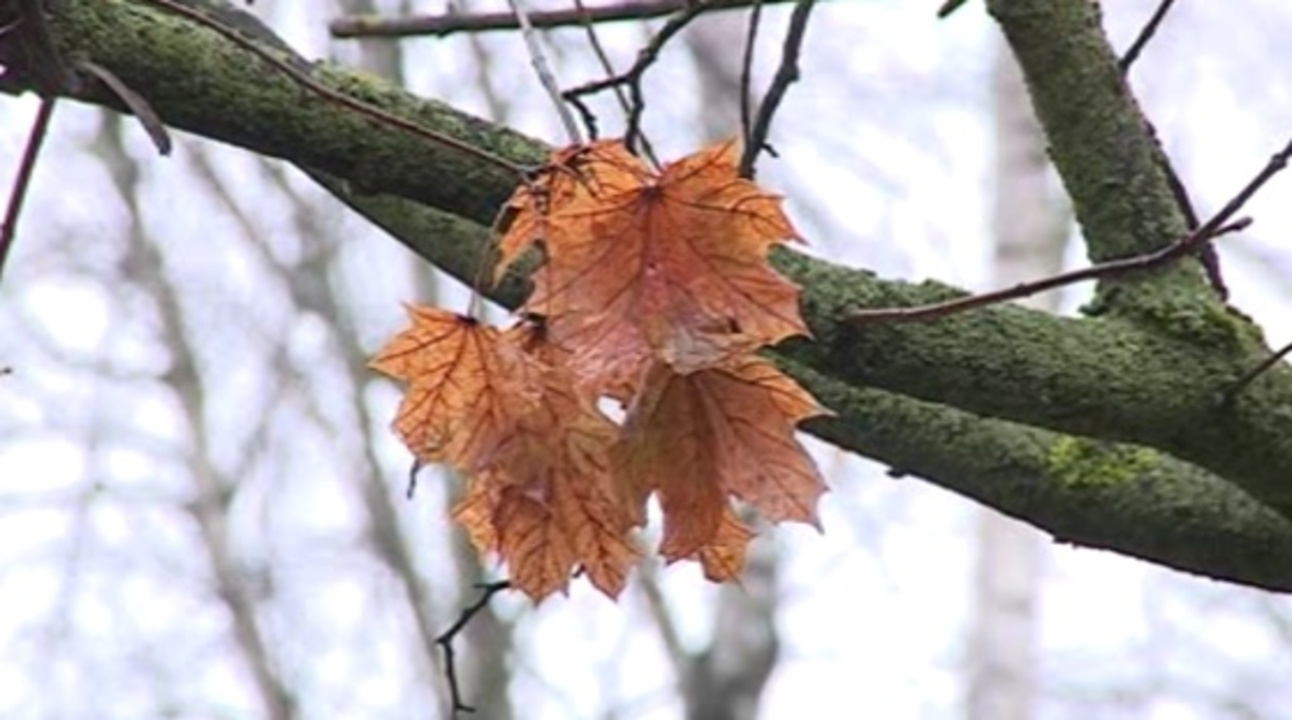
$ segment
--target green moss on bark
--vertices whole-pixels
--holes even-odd
[[[1129,482],[1149,472],[1157,462],[1158,454],[1149,449],[1072,436],[1063,436],[1050,445],[1046,460],[1046,471],[1059,482],[1069,485],[1089,485],[1112,486]]]

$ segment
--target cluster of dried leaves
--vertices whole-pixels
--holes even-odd
[[[600,142],[559,151],[538,181],[520,186],[509,203],[496,276],[533,244],[541,247],[545,261],[533,276],[534,290],[515,326],[502,330],[438,308],[410,307],[412,325],[392,339],[371,362],[373,368],[408,384],[394,427],[421,463],[449,463],[470,478],[466,496],[452,512],[481,552],[496,552],[508,565],[512,583],[536,600],[564,587],[580,568],[601,592],[616,598],[638,554],[633,529],[645,524],[647,500],[656,495],[665,518],[660,552],[667,560],[698,559],[708,579],[725,582],[740,571],[752,533],[733,511],[730,496],[749,504],[766,520],[816,523],[815,505],[825,489],[816,467],[794,436],[798,421],[823,412],[811,396],[754,351],[807,330],[798,312],[798,289],[767,265],[771,246],[797,237],[777,199],[737,176],[733,145],[710,148],[654,171],[616,142]],[[627,416],[617,424],[597,409],[605,397],[623,404]]]

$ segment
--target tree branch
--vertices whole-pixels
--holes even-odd
[[[519,29],[519,20],[514,12],[499,12],[467,15],[433,15],[384,18],[359,16],[338,18],[330,24],[331,35],[338,38],[371,37],[384,37],[393,38],[428,35],[441,37],[460,32],[478,32]],[[555,10],[529,13],[529,18],[534,28],[544,29],[592,23],[651,19],[666,16],[686,9],[693,4],[693,0],[637,0],[608,6]],[[738,9],[752,6],[755,0],[705,0],[706,9],[715,10]],[[767,4],[792,2],[796,0],[764,0]]]
[[[996,307],[927,324],[852,328],[843,319],[857,308],[923,305],[960,292],[939,284],[890,282],[782,250],[773,256],[778,267],[804,286],[803,309],[816,338],[785,344],[779,352],[842,417],[810,428],[830,440],[958,489],[1068,538],[1211,575],[1266,586],[1287,586],[1246,566],[1249,557],[1270,557],[1273,547],[1289,547],[1286,527],[1249,499],[1227,479],[1286,515],[1292,513],[1292,370],[1280,365],[1263,374],[1230,405],[1219,400],[1226,388],[1268,354],[1254,325],[1218,306],[1187,299],[1183,294],[1146,295],[1134,317],[1062,318],[1014,307]],[[51,34],[64,54],[89,57],[141,93],[167,124],[292,161],[311,170],[335,193],[437,265],[462,278],[473,278],[496,210],[516,179],[477,160],[354,116],[345,108],[310,97],[298,84],[273,77],[229,39],[157,10],[146,0],[65,0],[50,21]],[[314,64],[311,76],[337,89],[520,163],[540,161],[547,149],[540,144],[373,80]],[[1155,494],[1136,493],[1134,483],[1103,484],[1081,473],[1092,441],[1046,435],[1059,460],[1019,437],[1018,427],[979,417],[990,416],[1055,430],[1155,448],[1207,468],[1214,476],[1170,461]],[[1086,230],[1121,235],[1115,220],[1136,228],[1172,227],[1138,208],[1093,212],[1087,207]],[[1038,484],[1022,500],[993,491],[1003,466]],[[511,274],[493,295],[513,304],[525,289],[524,274]],[[1132,176],[1141,166],[1113,167],[1102,146],[1092,152],[1114,179]],[[113,106],[115,99],[69,87],[69,96]],[[1194,513],[1215,526],[1178,526],[1181,513]],[[1223,534],[1250,552],[1220,546],[1209,532]],[[1077,183],[1087,205],[1103,191]],[[875,404],[871,410],[853,408],[850,397]],[[919,434],[916,420],[944,430]],[[0,80],[0,90],[21,91],[25,86]],[[1216,512],[1215,507],[1246,507],[1253,512]],[[1198,545],[1190,552],[1182,535],[1194,536]],[[1178,212],[1167,190],[1165,211]],[[1082,138],[1084,130],[1050,137]]]

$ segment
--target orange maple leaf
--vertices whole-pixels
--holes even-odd
[[[727,508],[720,521],[719,527],[710,540],[695,551],[694,556],[700,563],[706,578],[713,582],[724,582],[735,579],[744,567],[748,546],[755,534]]]
[[[535,291],[525,306],[532,316],[546,318],[501,331],[462,316],[427,308],[408,308],[413,325],[390,341],[370,364],[409,385],[393,427],[422,462],[451,462],[468,474],[467,494],[452,511],[480,552],[496,552],[507,565],[512,583],[536,601],[565,587],[580,570],[607,596],[617,597],[638,554],[630,534],[645,521],[647,500],[657,492],[665,518],[661,552],[667,560],[696,559],[710,580],[729,581],[741,571],[753,532],[733,514],[732,498],[745,502],[767,520],[816,523],[816,505],[826,486],[794,434],[797,422],[824,411],[798,385],[752,353],[758,348],[807,331],[798,311],[798,289],[771,269],[766,256],[775,244],[797,238],[777,199],[737,176],[734,146],[729,143],[699,152],[655,172],[615,141],[558,150],[544,172],[518,189],[503,212],[498,275],[531,245],[541,244],[546,260],[534,276]],[[622,427],[598,412],[597,397],[614,396],[629,408]]]
[[[557,181],[541,232],[547,261],[534,276],[535,291],[526,308],[547,317],[554,342],[572,351],[575,372],[593,389],[623,397],[636,388],[642,373],[658,360],[684,373],[711,366],[807,330],[798,313],[798,289],[769,267],[765,257],[773,245],[798,237],[775,198],[737,175],[735,145],[727,142],[670,164],[657,176],[620,146],[600,144],[579,159],[573,180]],[[513,226],[533,232],[534,218]],[[504,248],[515,246],[511,232],[503,241]]]
[[[749,355],[717,367],[682,375],[659,363],[648,374],[643,393],[629,410],[623,435],[615,450],[618,469],[640,500],[658,491],[665,520],[660,552],[670,561],[692,556],[712,542],[722,528],[729,495],[746,502],[770,522],[797,521],[817,525],[816,506],[825,486],[812,460],[793,435],[798,421],[824,412],[806,392],[767,361]]]
[[[479,549],[496,551],[509,566],[511,582],[536,600],[556,590],[563,590],[575,564],[582,567],[595,587],[613,599],[622,591],[628,571],[639,555],[628,537],[635,514],[627,505],[633,496],[618,487],[610,471],[610,449],[620,429],[597,411],[591,398],[578,395],[567,369],[547,365],[542,376],[542,397],[534,410],[520,419],[504,442],[498,445],[473,482],[469,493],[453,512]],[[543,342],[528,326],[511,329],[504,335],[539,358],[548,354]]]
[[[509,437],[520,418],[534,410],[540,398],[536,378],[542,367],[513,344],[504,341],[500,331],[467,317],[434,308],[410,306],[408,312],[412,325],[389,341],[369,363],[370,367],[408,384],[393,427],[420,462],[446,462],[471,472]]]
[[[563,212],[579,197],[613,195],[630,189],[641,181],[636,178],[648,178],[653,174],[642,161],[634,156],[618,140],[603,140],[553,151],[551,159],[535,178],[518,186],[504,208],[503,219],[498,226],[503,235],[499,242],[499,254],[495,269],[495,282],[525,250],[547,238],[553,213]]]

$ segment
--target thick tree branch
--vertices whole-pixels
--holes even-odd
[[[812,422],[806,429],[822,439],[974,499],[1053,534],[1058,541],[1114,551],[1184,571],[1273,590],[1292,591],[1292,523],[1217,476],[1148,449],[1094,442],[991,419],[893,393],[850,386],[781,351],[772,357],[839,416]],[[490,240],[486,228],[397,197],[347,194],[343,183],[315,172],[314,179],[430,262],[468,282],[475,275],[478,249]],[[513,308],[528,294],[527,267],[508,274],[490,297]]]
[[[341,110],[227,38],[145,0],[67,0],[49,19],[49,29],[60,52],[71,61],[88,59],[109,70],[146,99],[167,125],[300,164],[334,170],[357,188],[372,192],[388,192],[455,211],[487,223],[518,180],[515,174],[439,144],[415,140],[411,133]],[[546,150],[535,141],[456,111],[440,103],[416,99],[380,79],[291,56],[277,44],[257,41],[327,88],[358,99],[523,166],[544,162]],[[96,83],[79,82],[64,89],[69,96],[121,109],[118,100]],[[175,0],[216,17],[212,0]],[[256,29],[254,17],[240,13],[242,34],[250,36]],[[6,77],[0,78],[0,90],[20,90]],[[227,9],[216,18],[222,22],[237,10]]]
[[[790,360],[780,364],[839,415],[809,422],[809,429],[825,440],[909,472],[1050,532],[1058,542],[1116,551],[1184,571],[1285,592],[1292,591],[1292,549],[1286,545],[1292,523],[1224,481],[1193,466],[1145,448],[1092,441],[993,420],[882,391],[849,386]]]
[[[1096,262],[1148,253],[1171,244],[1189,232],[1162,168],[1166,161],[1122,75],[1117,58],[1102,31],[1098,4],[1085,0],[989,0],[988,9],[998,21],[1024,73],[1036,113],[1050,143],[1050,154],[1072,200],[1087,242],[1089,255]]]
[[[1265,575],[1259,580],[1239,556],[1270,557],[1292,532],[1269,514],[1214,512],[1216,507],[1260,509],[1224,480],[1174,464],[1154,486],[1163,496],[1137,494],[1133,483],[1102,484],[1067,471],[1088,466],[1067,460],[1091,456],[1089,440],[1053,439],[1060,452],[1002,456],[1041,486],[1023,499],[993,491],[991,474],[973,471],[984,451],[941,434],[916,434],[899,411],[921,400],[957,419],[944,427],[1010,448],[1013,426],[976,417],[981,414],[1061,431],[1158,448],[1232,481],[1286,516],[1292,510],[1292,371],[1280,366],[1261,376],[1231,405],[1219,401],[1226,387],[1267,354],[1255,326],[1192,293],[1142,293],[1132,315],[1070,320],[1012,307],[993,308],[929,324],[855,328],[840,321],[854,308],[926,304],[957,293],[944,285],[893,282],[779,251],[777,266],[805,286],[803,307],[817,339],[784,346],[805,379],[821,377],[811,388],[844,414],[843,419],[813,428],[828,439],[892,463],[907,456],[902,468],[947,485],[966,483],[965,491],[1065,537],[1209,574],[1265,586],[1287,587]],[[148,0],[64,0],[48,24],[62,53],[100,63],[145,97],[166,123],[331,174],[328,187],[436,264],[463,278],[474,278],[494,213],[516,181],[509,173],[397,130],[382,127],[312,95],[290,80],[272,75],[262,63],[226,38],[156,9]],[[521,164],[539,162],[547,150],[540,143],[335,68],[305,65],[316,80]],[[1114,212],[1088,208],[1102,193],[1099,183],[1069,180],[1069,188],[1086,206],[1086,234],[1115,239],[1108,252],[1135,251],[1143,229],[1174,239],[1171,198],[1150,212],[1130,206]],[[1108,183],[1121,182],[1121,193],[1159,190],[1136,173],[1161,173],[1150,163],[1114,162],[1099,149],[1085,162],[1100,163]],[[1204,552],[1216,535],[1223,532],[1249,551]],[[874,402],[873,416],[843,406],[845,389]],[[1178,528],[1183,509],[1216,524],[1210,530]],[[525,283],[515,276],[500,289],[499,300],[515,302]],[[111,106],[116,100],[76,86],[67,95]],[[1083,130],[1050,135],[1054,145],[1088,139]],[[1100,528],[1111,517],[1127,518],[1138,512],[1128,526]],[[1196,535],[1200,544],[1190,556],[1181,534]],[[1196,270],[1184,269],[1176,286],[1192,285]],[[1137,141],[1132,128],[1114,124],[1126,142]],[[23,86],[0,79],[0,90],[21,91]],[[924,439],[907,446],[895,444],[907,434]],[[1143,470],[1142,455],[1131,453],[1132,469]],[[885,427],[909,427],[895,437]],[[1010,9],[1027,3],[996,2]]]

